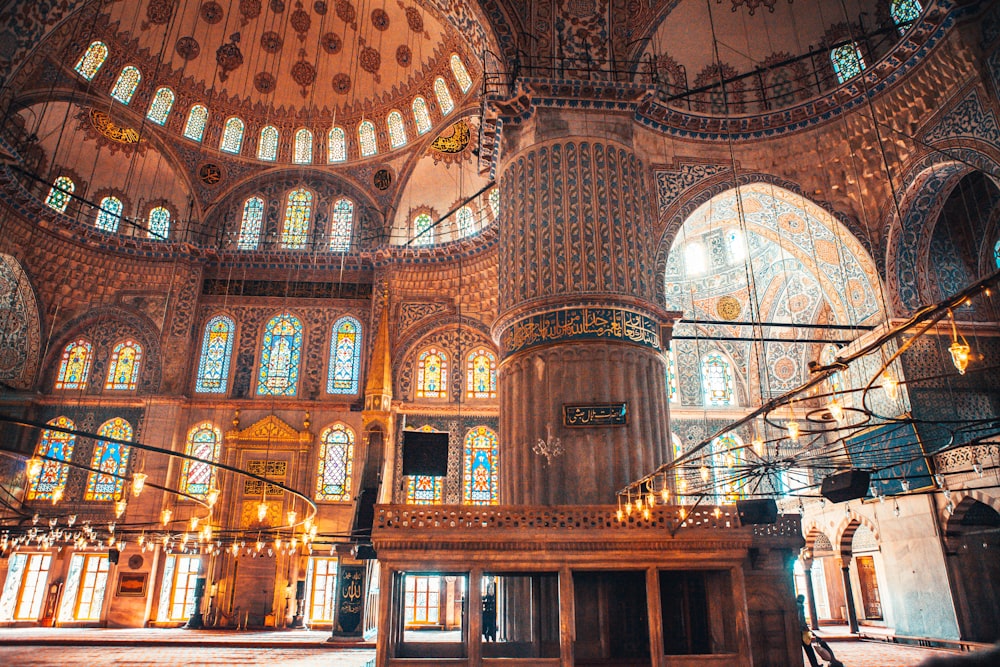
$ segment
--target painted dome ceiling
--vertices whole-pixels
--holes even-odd
[[[372,5],[354,0],[183,0],[132,0],[109,3],[93,35],[108,40],[113,54],[118,46],[122,64],[134,62],[143,73],[215,107],[223,106],[259,122],[349,120],[360,115],[394,107],[408,108],[415,94],[429,95],[434,77],[448,71],[450,54],[458,52],[470,71],[475,67],[465,42],[449,24],[410,0],[396,0]]]

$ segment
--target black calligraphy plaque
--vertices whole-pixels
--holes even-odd
[[[365,570],[364,566],[345,566],[341,565],[340,572],[338,594],[338,612],[337,616],[340,633],[351,635],[358,633],[362,619],[364,607],[364,584]]]
[[[564,427],[593,427],[626,426],[628,421],[627,401],[617,403],[581,404],[563,404]]]

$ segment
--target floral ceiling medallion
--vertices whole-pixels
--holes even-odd
[[[240,32],[235,32],[230,37],[230,41],[220,46],[216,53],[216,57],[217,63],[222,70],[219,75],[219,79],[224,82],[228,79],[229,73],[239,67],[243,64],[243,55],[238,45],[241,38]]]
[[[756,10],[762,6],[766,7],[772,14],[775,10],[775,5],[777,0],[731,0],[732,6],[732,11],[736,12],[740,6],[746,6],[748,10],[749,15],[753,16]],[[724,0],[717,0],[717,4],[721,4]],[[792,0],[788,0],[788,4],[792,4]]]

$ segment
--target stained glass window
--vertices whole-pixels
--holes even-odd
[[[121,499],[130,452],[130,447],[121,443],[101,439],[95,446],[90,466],[92,470],[89,474],[84,499],[90,501],[104,501]],[[132,426],[123,418],[113,418],[102,425],[97,432],[99,437],[117,440],[130,441],[133,435]]]
[[[689,502],[685,495],[687,491],[687,482],[683,464],[674,468],[674,499],[675,504],[685,504]],[[676,461],[684,454],[682,441],[675,433],[671,432],[670,436],[671,438],[672,460]]]
[[[468,72],[460,58],[457,54],[452,54],[450,60],[450,65],[456,81],[463,93],[468,91],[472,85],[472,80]]]
[[[417,96],[412,103],[412,109],[418,134],[422,135],[431,130],[432,125],[426,101],[423,97]]]
[[[123,205],[119,198],[112,196],[108,196],[101,200],[99,206],[100,209],[97,215],[96,222],[96,228],[102,231],[112,233],[117,231],[120,222]]]
[[[68,176],[60,176],[55,181],[46,198],[46,204],[51,208],[59,212],[65,212],[75,188],[74,182]]]
[[[431,347],[421,352],[418,357],[417,366],[417,373],[416,398],[447,398],[447,391],[448,363],[446,354],[435,347]]]
[[[109,366],[109,370],[105,386],[106,390],[134,391],[136,387],[143,353],[141,345],[133,340],[128,339],[117,344],[113,350]]]
[[[175,96],[172,90],[167,87],[160,87],[155,93],[147,113],[147,118],[153,122],[161,126],[165,124],[167,120],[175,100]]]
[[[831,61],[839,82],[843,83],[852,78],[862,73],[865,68],[865,64],[863,56],[859,47],[855,42],[837,47],[832,50],[830,54]]]
[[[313,136],[311,131],[305,128],[301,128],[295,134],[294,142],[293,161],[297,164],[311,164],[313,160]]]
[[[246,200],[244,204],[241,225],[237,245],[240,250],[252,250],[257,248],[260,237],[263,217],[264,203],[263,199],[255,196]]]
[[[208,109],[204,106],[200,104],[193,105],[189,112],[184,131],[184,137],[201,143],[208,118]]]
[[[456,219],[458,230],[459,237],[465,237],[472,233],[473,230],[474,218],[473,212],[469,206],[463,206],[458,211],[456,215]]]
[[[168,238],[171,218],[169,210],[161,206],[157,206],[150,211],[148,221],[148,234],[150,238],[164,240]]]
[[[823,347],[820,357],[820,363],[823,365],[829,365],[835,363],[838,349],[835,345],[829,344]],[[830,388],[833,393],[840,393],[843,389],[843,379],[840,371],[835,371],[827,378]]]
[[[744,459],[744,446],[742,441],[738,436],[731,434],[726,434],[715,439],[712,444],[714,481],[717,502],[731,504],[744,497],[744,475],[740,469]]]
[[[355,394],[359,391],[360,371],[361,339],[361,325],[355,318],[347,316],[341,318],[335,322],[331,339],[330,352],[330,363],[328,375],[327,392],[331,394]]]
[[[59,371],[54,387],[57,390],[85,389],[87,385],[92,358],[92,345],[88,341],[81,339],[69,343],[65,348],[63,353]]]
[[[467,358],[467,378],[466,397],[471,398],[489,399],[497,397],[496,389],[497,377],[497,363],[495,354],[485,348],[477,348]]]
[[[235,322],[230,318],[223,315],[218,315],[213,317],[207,322],[205,327],[196,383],[195,391],[199,393],[215,393],[222,394],[226,392],[235,333]]]
[[[1000,239],[998,239],[994,247],[994,256],[995,262],[998,268],[1000,268]]]
[[[71,460],[76,438],[72,434],[46,429],[42,432],[34,454],[39,457],[48,457],[56,461],[45,460],[37,476],[31,479],[27,496],[28,500],[37,499],[41,500],[52,499],[54,493],[65,488],[69,471],[69,466],[58,461],[67,461]],[[71,430],[76,428],[74,422],[65,416],[60,416],[47,422],[48,425]]]
[[[344,502],[352,500],[351,494],[353,462],[353,454],[355,438],[354,432],[344,424],[337,423],[321,432],[318,467],[316,500],[325,501],[340,501]]]
[[[354,205],[352,201],[343,197],[333,204],[332,223],[330,238],[330,251],[346,251],[350,249],[354,215]]]
[[[374,156],[377,152],[377,147],[375,127],[372,122],[368,120],[361,122],[358,128],[359,140],[362,157]]]
[[[286,209],[281,241],[283,247],[291,249],[300,249],[305,247],[307,243],[313,196],[311,192],[303,188],[299,188],[290,192],[287,198]]]
[[[220,430],[210,422],[204,422],[192,428],[188,433],[185,454],[202,460],[196,461],[185,459],[182,469],[180,481],[180,491],[196,497],[204,497],[210,489],[216,486],[216,467],[211,464],[217,462],[220,454],[222,437]]]
[[[283,313],[270,319],[265,328],[262,346],[257,391],[257,395],[285,396],[292,397],[296,395],[303,337],[303,329],[299,319],[288,313]]]
[[[499,188],[494,187],[489,193],[489,203],[494,219],[498,219],[500,214],[500,197]]]
[[[347,157],[346,152],[346,136],[344,130],[339,127],[333,127],[328,134],[328,162],[332,163],[345,161]]]
[[[102,41],[96,41],[91,43],[74,67],[75,71],[87,80],[92,80],[99,70],[105,61],[108,55],[108,48]]]
[[[402,115],[398,110],[392,110],[387,117],[387,124],[390,140],[390,144],[392,148],[397,148],[405,146],[407,142],[407,137]]]
[[[414,236],[413,243],[416,245],[429,245],[434,243],[432,224],[433,226],[433,221],[430,215],[426,213],[420,213],[414,220]]]
[[[463,503],[477,505],[491,505],[498,504],[498,440],[495,432],[484,426],[478,426],[467,433],[464,444],[463,467]]]
[[[441,504],[443,495],[443,478],[434,476],[407,476],[406,504],[420,505]]]
[[[705,407],[723,407],[735,404],[734,395],[734,384],[729,361],[718,353],[711,353],[705,356],[702,365],[702,375],[704,390]]]
[[[240,152],[244,131],[244,124],[242,120],[236,117],[230,117],[225,122],[221,141],[220,142],[220,150],[230,153],[237,154]]]
[[[262,128],[260,135],[257,158],[262,160],[273,161],[277,158],[279,139],[279,133],[276,127],[268,125]]]
[[[141,80],[141,74],[137,67],[129,65],[123,68],[111,92],[112,98],[124,104],[129,104]]]
[[[454,104],[449,90],[443,78],[439,77],[434,80],[434,90],[443,116],[447,116],[454,108]]]
[[[668,401],[675,404],[678,400],[678,386],[676,368],[676,360],[674,350],[670,348],[667,355],[667,371],[666,382]]]
[[[922,9],[921,3],[917,0],[892,0],[890,8],[890,14],[894,24],[898,27],[900,34],[905,33],[912,23],[918,19]]]

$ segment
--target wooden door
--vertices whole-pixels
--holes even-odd
[[[883,618],[873,556],[858,556],[856,559],[865,619],[881,620]]]

